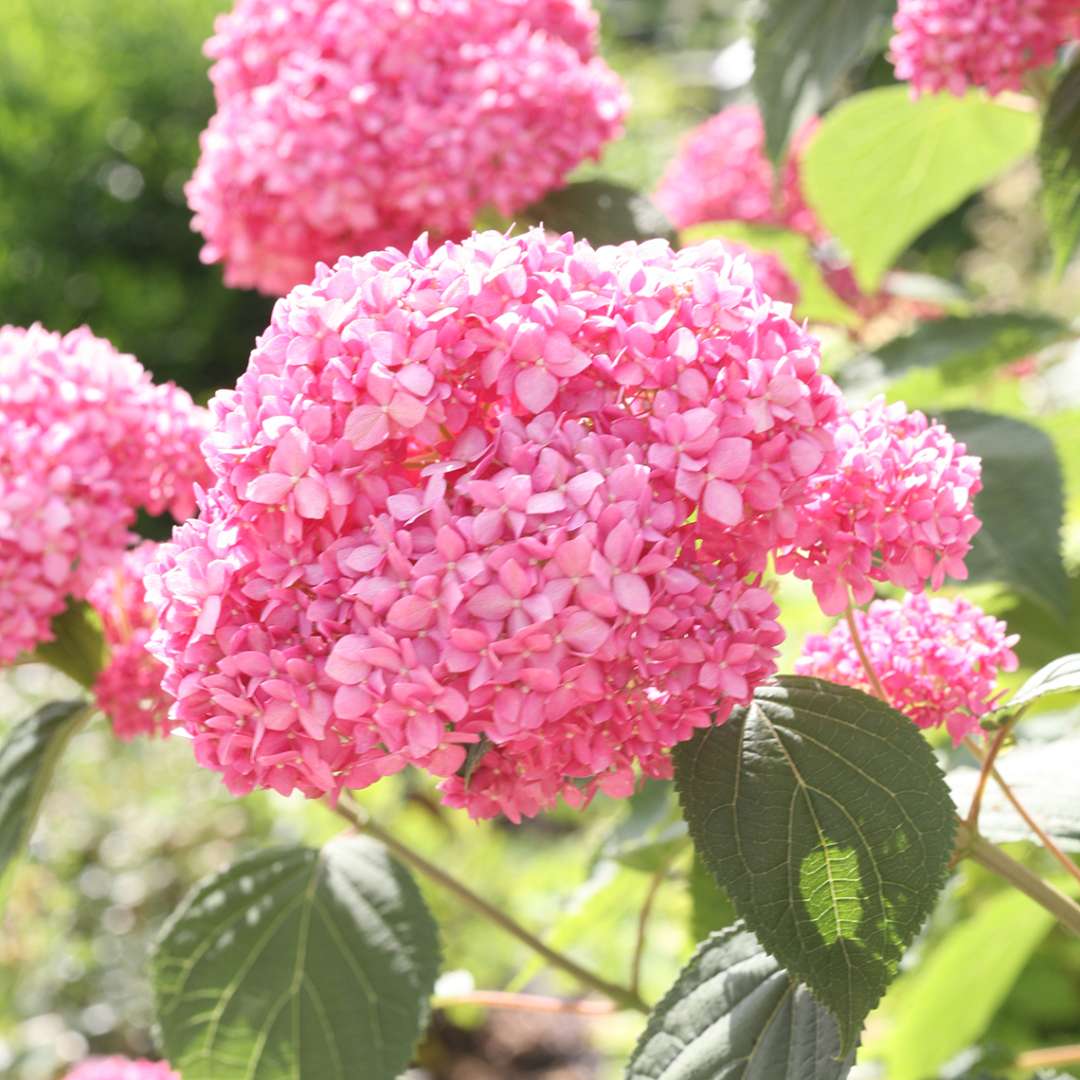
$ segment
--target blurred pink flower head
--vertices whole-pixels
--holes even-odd
[[[35,327],[0,327],[0,662],[5,663],[51,637],[50,620],[64,609],[69,597],[83,598],[102,570],[118,561],[131,539],[129,529],[140,506],[155,514],[168,510],[180,520],[194,510],[194,483],[207,479],[207,467],[198,447],[210,417],[173,384],[155,386],[139,362],[82,328],[63,336]]]
[[[166,665],[174,719],[190,731],[200,763],[221,772],[234,793],[264,787],[316,797],[366,785],[411,763],[442,777],[446,800],[479,816],[536,814],[560,796],[579,805],[595,791],[628,795],[638,769],[660,777],[670,771],[666,750],[699,727],[721,720],[771,672],[781,634],[771,596],[759,583],[770,551],[794,542],[813,474],[834,469],[835,388],[820,372],[816,343],[760,290],[747,261],[714,242],[676,253],[662,240],[599,249],[536,229],[512,238],[488,231],[461,242],[344,258],[280,301],[236,388],[217,395],[206,449],[215,478],[198,519],[180,528],[149,573],[148,593],[161,622],[150,646]]]
[[[897,78],[910,83],[914,95],[947,91],[959,97],[972,87],[986,88],[991,94],[1022,89],[1025,73],[1054,63],[1059,47],[1080,36],[1080,8],[1075,0],[899,0],[890,50]]]
[[[564,183],[569,172],[619,134],[629,101],[621,81],[596,54],[596,17],[586,0],[240,0],[232,12],[220,17],[207,47],[219,108],[203,135],[201,161],[186,190],[197,230],[205,236],[204,261],[224,263],[226,283],[279,295],[312,277],[316,263],[392,245],[406,248],[425,229],[439,236],[463,236],[486,207],[509,216]]]
[[[88,1059],[77,1066],[65,1076],[64,1080],[180,1080],[179,1074],[171,1069],[166,1062],[154,1062],[142,1059],[132,1059],[116,1056]]]
[[[901,601],[875,600],[866,611],[853,614],[863,646],[890,703],[921,727],[945,726],[956,743],[979,728],[979,719],[995,705],[997,673],[1016,671],[1019,662],[1012,649],[1019,637],[1007,634],[1007,626],[962,598],[909,594]],[[811,635],[806,641],[795,671],[873,692],[846,622],[841,621],[826,635]]]

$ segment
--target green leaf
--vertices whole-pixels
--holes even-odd
[[[1033,425],[1005,416],[971,410],[954,410],[943,413],[939,418],[954,437],[967,445],[968,452],[982,458],[982,490],[976,497],[974,510],[983,523],[966,560],[970,581],[997,581],[1012,586],[1064,620],[1069,614],[1068,581],[1062,555],[1061,530],[1064,514],[1064,498],[1061,468],[1052,439]]]
[[[680,244],[684,246],[716,238],[729,241],[754,250],[774,254],[800,288],[800,299],[795,308],[798,315],[812,321],[845,326],[857,325],[860,320],[858,314],[838,297],[828,285],[814,256],[811,242],[803,235],[787,230],[735,221],[702,223],[680,233]]]
[[[1051,316],[1038,313],[1005,312],[968,316],[950,316],[921,323],[913,332],[893,339],[873,352],[887,376],[897,377],[916,367],[939,367],[951,378],[959,379],[977,376],[1012,361],[1024,358],[1070,336],[1072,330],[1067,324]]]
[[[723,726],[703,730],[674,751],[676,782],[695,847],[762,944],[837,1015],[846,1048],[853,1046],[863,1020],[895,974],[902,953],[927,916],[944,881],[954,839],[953,804],[932,751],[915,726],[892,707],[857,690],[810,678],[783,676],[758,689],[750,706],[737,709]]]
[[[1037,153],[1043,184],[1042,200],[1058,272],[1063,271],[1080,241],[1080,57],[1072,64],[1055,86],[1045,113]]]
[[[405,1069],[424,1026],[438,965],[437,929],[409,873],[372,839],[352,837],[333,841],[321,851],[295,847],[256,853],[196,887],[167,923],[152,959],[152,976],[165,1055],[186,1080],[394,1080]]]
[[[893,0],[768,0],[755,29],[755,66],[753,86],[765,123],[767,152],[775,162],[781,158],[788,142],[803,122],[820,111],[833,95],[846,73],[867,54],[884,43],[890,20],[897,4]]]
[[[625,813],[597,851],[597,859],[609,859],[634,869],[654,874],[667,864],[689,843],[686,825],[679,815],[672,781],[646,780],[638,791],[625,801]]]
[[[1080,692],[1080,654],[1070,654],[1059,658],[1043,667],[1028,679],[1004,706],[994,711],[998,714],[1010,714],[1040,698],[1062,693]]]
[[[107,651],[99,617],[92,607],[84,601],[70,601],[64,611],[53,619],[51,626],[54,640],[37,645],[34,655],[35,659],[50,665],[87,689],[91,688],[105,664]]]
[[[926,956],[920,965],[897,981],[896,990],[903,993],[902,1004],[890,1017],[895,1021],[884,1040],[866,1047],[866,1057],[885,1061],[889,1080],[924,1080],[957,1054],[980,1039],[1006,998],[1025,964],[1055,922],[1052,915],[1024,895],[1011,890],[999,894],[981,904],[971,917],[956,925]]]
[[[0,748],[0,876],[21,852],[30,838],[41,804],[66,745],[89,711],[86,701],[75,700],[47,703],[12,728]]]
[[[949,94],[926,95],[913,102],[905,85],[861,92],[829,113],[806,150],[801,174],[808,199],[825,226],[849,252],[858,283],[865,291],[875,291],[883,274],[924,230],[1033,149],[1038,133],[1037,116],[996,104],[977,93],[958,99]]]
[[[1080,774],[1080,737],[1075,735],[1049,742],[1024,742],[999,756],[995,766],[1020,801],[1044,830],[1065,850],[1080,853],[1080,799],[1076,779]],[[1023,840],[1038,842],[1036,837],[992,780],[985,789],[979,817],[979,832],[995,843]],[[947,779],[955,801],[962,814],[966,814],[977,784],[979,773],[977,769],[965,767],[951,771]]]
[[[555,232],[572,232],[576,238],[589,240],[594,246],[645,240],[658,237],[674,240],[675,234],[669,221],[647,196],[622,185],[602,180],[577,181],[553,192],[518,215],[519,223],[539,224]]]
[[[834,1018],[763,949],[754,935],[741,924],[736,924],[702,942],[674,985],[652,1012],[625,1075],[632,1080],[842,1080],[852,1068],[854,1053],[841,1058],[840,1036]]]

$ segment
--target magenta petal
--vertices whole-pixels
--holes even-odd
[[[541,413],[555,398],[558,388],[558,380],[545,369],[534,365],[520,370],[515,379],[514,388],[517,398],[524,407],[534,413]]]

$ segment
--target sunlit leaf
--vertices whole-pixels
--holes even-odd
[[[1080,58],[1076,58],[1055,86],[1045,113],[1038,149],[1038,157],[1043,183],[1042,199],[1058,270],[1063,270],[1080,242]]]

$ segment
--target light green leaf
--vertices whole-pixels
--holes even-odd
[[[322,852],[300,846],[257,853],[196,887],[166,925],[152,960],[152,977],[165,1055],[186,1080],[395,1080],[406,1067],[425,1022],[438,964],[437,929],[411,877],[378,843],[360,836],[332,841]]]
[[[1064,499],[1061,469],[1052,439],[1033,425],[1005,416],[971,410],[956,410],[944,412],[939,419],[957,440],[966,444],[968,452],[982,458],[982,489],[975,499],[975,512],[983,523],[965,560],[971,581],[998,581],[1012,586],[1064,620],[1069,614],[1069,586],[1062,555],[1061,530],[1064,514]]]
[[[805,236],[788,230],[736,221],[702,223],[680,233],[680,244],[684,246],[712,239],[727,240],[754,250],[775,255],[800,289],[800,298],[795,310],[798,315],[811,321],[846,326],[856,325],[860,320],[858,314],[838,297],[828,285],[814,256],[810,242]]]
[[[924,230],[1033,149],[1038,135],[1038,117],[989,101],[976,93],[960,99],[948,94],[926,95],[913,102],[905,85],[858,93],[828,114],[808,147],[801,171],[807,198],[825,225],[850,254],[858,284],[870,293],[876,289],[883,274]]]
[[[903,993],[903,1006],[893,1013],[894,1023],[884,1040],[866,1047],[866,1057],[885,1061],[889,1080],[922,1080],[935,1074],[940,1066],[980,1039],[1028,960],[1054,923],[1053,916],[1023,894],[1008,890],[983,903],[970,918],[954,927],[926,956],[920,965],[897,982],[897,991]]]
[[[867,54],[885,42],[891,16],[896,8],[895,0],[767,0],[755,30],[755,67],[753,86],[765,124],[767,153],[777,162],[797,129],[829,101],[846,73]]]
[[[1059,658],[1048,664],[1032,675],[1000,709],[996,710],[996,714],[1010,714],[1040,698],[1062,693],[1080,692],[1080,654],[1070,654]]]
[[[1071,328],[1060,320],[1040,313],[1004,312],[966,316],[950,316],[921,323],[913,332],[893,339],[875,350],[875,355],[887,376],[897,377],[916,367],[939,367],[952,379],[973,378],[1011,361],[1025,358],[1071,335]]]
[[[1057,271],[1063,271],[1080,241],[1080,58],[1076,58],[1055,86],[1046,111],[1038,148],[1038,159],[1043,181],[1042,202],[1049,227]]]
[[[628,187],[603,180],[577,181],[553,192],[518,215],[519,224],[534,223],[559,233],[571,231],[576,238],[589,240],[594,246],[644,240],[662,236],[672,241],[675,234],[669,221],[648,197]]]
[[[695,846],[743,918],[768,950],[837,1015],[846,1048],[853,1046],[863,1020],[895,974],[902,953],[927,916],[944,881],[954,838],[953,804],[932,750],[912,723],[891,707],[857,690],[810,678],[783,676],[758,689],[750,706],[737,709],[723,726],[703,730],[674,751],[676,782]]]
[[[998,756],[996,767],[1020,801],[1044,830],[1065,850],[1080,853],[1080,790],[1076,784],[1080,772],[1080,736],[1071,736],[1050,742],[1022,743]],[[985,789],[979,819],[979,832],[994,843],[1025,840],[1036,842],[1036,838],[995,783],[990,782]],[[978,781],[979,771],[965,766],[949,773],[948,782],[958,809],[966,815]]]
[[[42,802],[64,748],[87,715],[87,702],[75,700],[49,703],[12,727],[0,748],[0,876],[21,852],[30,838]]]
[[[834,1018],[763,949],[753,934],[740,923],[711,936],[701,944],[668,993],[650,1015],[648,1024],[633,1054],[626,1076],[627,1080],[842,1080],[852,1068],[854,1053],[842,1058],[839,1033]]]

